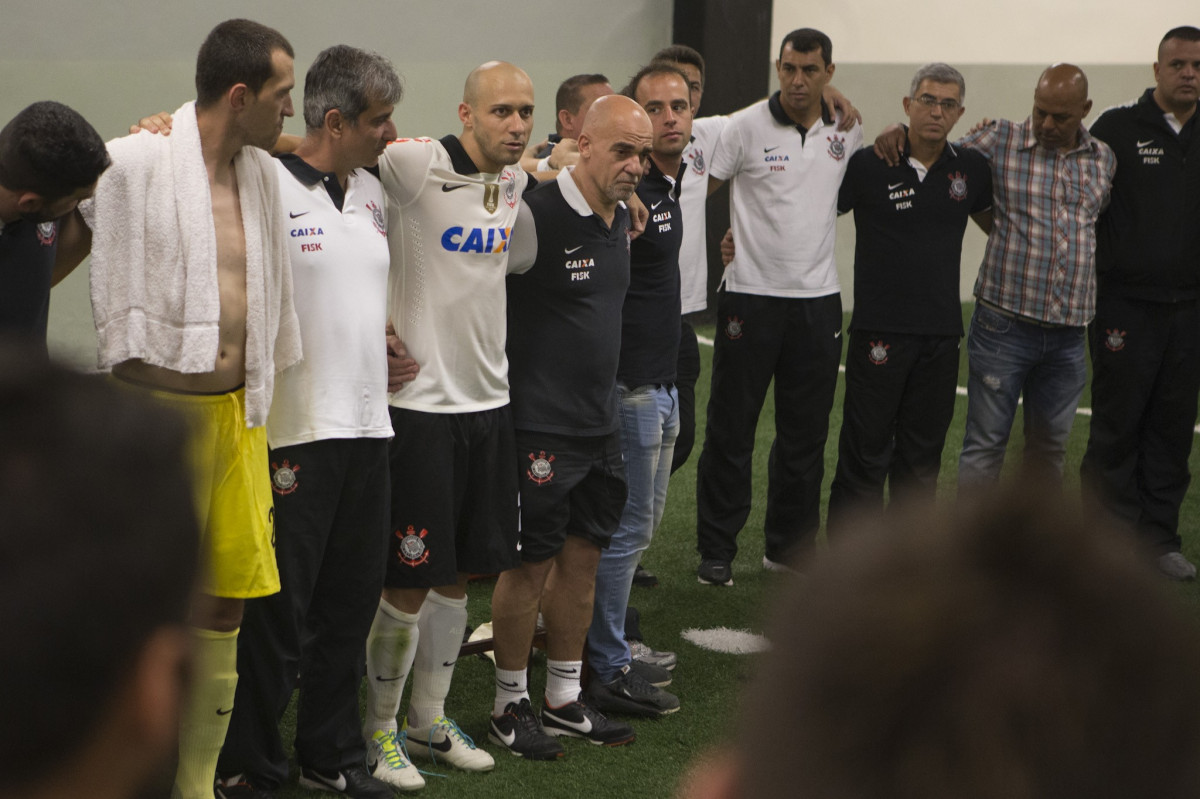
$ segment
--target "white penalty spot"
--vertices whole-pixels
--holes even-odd
[[[682,638],[706,650],[729,654],[751,654],[769,650],[772,646],[765,636],[745,630],[736,630],[724,627],[703,630],[693,628],[682,631]]]

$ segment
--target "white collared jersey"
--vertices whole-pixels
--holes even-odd
[[[736,253],[722,280],[729,291],[777,297],[816,297],[837,294],[840,289],[834,254],[837,193],[850,156],[862,146],[861,124],[844,133],[836,130],[836,124],[818,120],[803,138],[795,126],[781,123],[772,115],[766,99],[732,114],[709,165],[712,177],[731,181],[731,217]]]
[[[421,369],[416,379],[388,399],[393,406],[426,412],[463,413],[497,408],[509,403],[508,363],[505,352],[506,324],[505,280],[511,232],[529,176],[518,167],[506,167],[500,174],[478,172],[456,137],[440,139],[403,139],[389,144],[379,161],[380,175],[389,199],[389,237],[393,258],[388,290],[388,317]]]
[[[712,116],[694,120],[692,128],[692,140],[682,154],[688,168],[681,186],[679,203],[681,208],[684,234],[679,254],[682,315],[705,310],[707,303],[707,277],[708,273],[706,223],[706,204],[708,193],[709,166],[719,137],[730,119],[726,116]]]
[[[282,211],[293,277],[294,302],[302,340],[304,360],[278,374],[266,427],[269,445],[274,448],[330,438],[391,437],[392,431],[387,405],[387,366],[382,334],[386,321],[385,295],[389,268],[385,203],[380,181],[362,168],[351,173],[340,212],[320,179],[304,182],[277,160]]]

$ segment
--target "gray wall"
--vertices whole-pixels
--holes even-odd
[[[123,134],[131,122],[153,110],[172,109],[191,97],[195,51],[213,24],[233,16],[247,16],[279,28],[296,47],[298,82],[317,51],[330,44],[345,43],[376,50],[391,58],[405,78],[407,93],[395,116],[401,135],[438,135],[457,131],[456,108],[465,74],[480,62],[498,57],[522,65],[534,79],[538,103],[535,137],[553,130],[553,93],[563,76],[601,70],[619,85],[656,50],[671,41],[672,4],[661,0],[609,0],[600,14],[594,5],[522,0],[518,13],[503,12],[500,4],[470,0],[413,3],[402,0],[345,0],[335,3],[301,0],[189,3],[172,0],[83,3],[78,0],[3,0],[0,22],[0,122],[6,120],[31,101],[56,98],[82,112],[106,138]],[[968,81],[967,112],[955,135],[983,116],[1024,119],[1031,105],[1032,92],[1041,64],[957,64]],[[835,82],[862,110],[868,142],[889,122],[902,120],[900,100],[918,63],[860,63],[839,61]],[[94,341],[84,266],[53,292],[50,343],[55,355],[86,367],[94,363]],[[1152,81],[1150,45],[1142,64],[1087,66],[1096,111],[1136,97]],[[852,219],[839,220],[838,257],[846,306],[850,307],[854,236]],[[983,249],[983,235],[971,229],[963,251],[962,296],[969,296]],[[756,55],[775,87],[771,52]],[[286,129],[302,133],[298,117]],[[300,101],[302,84],[293,96]]]
[[[534,80],[537,103],[535,136],[541,138],[553,129],[554,92],[562,78],[580,72],[603,72],[619,85],[661,47],[670,42],[672,5],[662,0],[606,0],[601,14],[594,5],[525,0],[516,5],[470,0],[415,2],[408,0],[274,0],[190,2],[175,0],[91,0],[3,0],[0,16],[0,125],[29,103],[43,98],[61,101],[81,112],[108,139],[125,133],[130,123],[152,111],[175,108],[193,96],[194,58],[200,42],[216,23],[230,17],[248,17],[280,29],[295,47],[298,87],[292,98],[299,106],[304,70],[319,51],[330,44],[345,43],[377,51],[391,59],[405,79],[406,95],[395,116],[400,135],[442,135],[459,130],[456,112],[464,78],[470,69],[488,59],[510,60],[526,69]],[[82,366],[94,365],[95,353],[85,264],[53,291],[49,344],[54,355]],[[298,116],[286,128],[289,133],[304,132]]]

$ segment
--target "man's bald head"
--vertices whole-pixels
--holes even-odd
[[[528,87],[532,95],[532,83],[525,71],[510,63],[501,61],[489,61],[477,67],[470,72],[464,85],[463,102],[477,108],[481,102],[485,102],[488,94],[500,88],[516,84]]]
[[[576,181],[595,210],[597,201],[609,207],[617,202],[629,199],[646,169],[652,145],[653,131],[651,122],[645,111],[632,99],[621,95],[610,95],[596,100],[586,116],[579,138],[580,160],[575,172]]]
[[[1091,111],[1092,103],[1088,97],[1088,83],[1086,75],[1079,67],[1069,64],[1054,64],[1042,72],[1036,88],[1031,122],[1035,136],[1039,144],[1047,149],[1071,149],[1077,144],[1083,118]]]
[[[532,82],[523,70],[508,62],[492,61],[479,66],[469,74],[464,87],[463,100],[459,107],[459,117],[463,125],[460,142],[477,167],[484,172],[493,173],[500,172],[504,167],[517,163],[527,144],[533,125],[534,98]]]
[[[1082,102],[1087,101],[1089,92],[1088,80],[1083,70],[1073,64],[1059,63],[1046,68],[1038,79],[1038,90],[1060,93],[1067,97],[1073,97]]]
[[[648,116],[637,102],[622,95],[610,95],[596,99],[584,121],[581,135],[600,136],[614,127],[628,125],[635,129],[644,126],[647,135],[651,135],[652,127]]]

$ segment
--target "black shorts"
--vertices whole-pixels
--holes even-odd
[[[430,413],[390,407],[394,436],[389,449],[392,486],[392,532],[385,582],[388,588],[429,588],[455,584],[459,573],[494,574],[519,564],[517,541],[517,484],[510,467],[514,444],[510,407],[506,405],[498,409],[460,414]]]
[[[606,549],[618,525],[628,495],[619,432],[605,436],[575,437],[517,430],[517,474],[520,487],[520,557],[525,562],[541,562],[556,555],[563,548],[567,534],[579,536]]]

